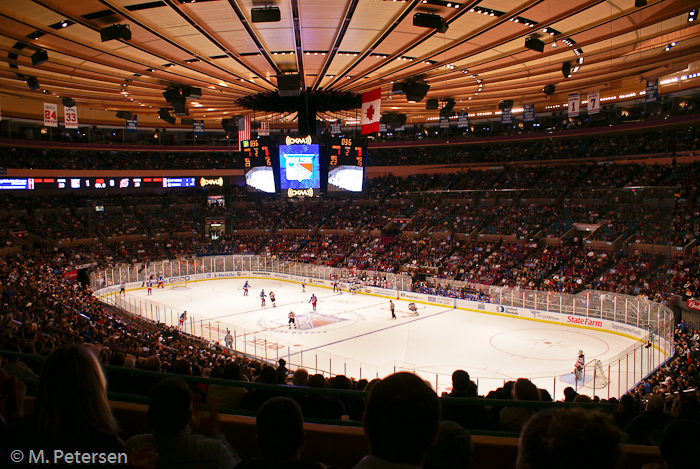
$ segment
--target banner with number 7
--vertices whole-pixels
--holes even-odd
[[[600,112],[600,105],[599,92],[595,91],[597,92],[588,93],[587,98],[587,110],[589,115],[596,114]]]

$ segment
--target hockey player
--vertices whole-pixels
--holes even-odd
[[[157,288],[164,288],[163,280],[163,276],[161,275],[158,276],[158,281]]]
[[[578,350],[578,355],[575,366],[575,370],[574,372],[576,380],[580,380],[583,379],[583,372],[585,364],[585,358],[584,354],[582,350]]]
[[[180,315],[178,329],[184,329],[184,326],[187,319],[187,311],[185,311]]]
[[[152,295],[152,286],[153,284],[151,280],[148,280],[147,283],[147,295]]]
[[[271,302],[274,308],[275,306],[276,308],[276,303],[275,305],[276,300],[275,297],[274,292],[270,291],[269,295]]]
[[[266,304],[266,299],[265,301],[266,295],[263,288],[260,293],[261,305],[261,306],[265,306]]]
[[[304,279],[303,278],[301,283],[302,289],[302,291],[305,292],[306,283]]]
[[[309,302],[312,303],[313,310],[316,311],[317,302],[317,298],[313,292]]]
[[[119,294],[122,295],[122,294],[125,295],[125,290],[126,286],[125,283],[122,283],[120,289]]]
[[[295,319],[295,314],[293,311],[289,311],[291,312],[288,315],[289,320],[288,321],[288,327],[290,330],[293,324],[295,329],[297,328],[297,325]]]
[[[390,307],[392,318],[393,319],[397,319],[397,317],[395,314],[395,306],[392,300],[390,300]]]
[[[244,292],[244,296],[248,296],[248,294],[250,286],[247,280],[246,281],[243,287]]]
[[[414,315],[418,316],[419,314],[417,311],[418,308],[414,302],[410,302],[408,306],[408,308]]]

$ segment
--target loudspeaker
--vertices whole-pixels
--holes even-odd
[[[569,62],[564,62],[562,65],[562,73],[565,78],[567,78],[571,76],[571,63]]]
[[[74,99],[67,97],[63,97],[62,99],[62,103],[64,107],[72,107],[76,105],[76,103]]]
[[[544,42],[534,37],[528,37],[525,41],[525,47],[532,50],[539,52],[543,52],[544,50],[544,46],[545,46]]]
[[[237,129],[237,124],[236,119],[230,118],[226,118],[221,120],[221,125],[223,129],[227,132],[234,131]]]
[[[508,109],[513,107],[513,100],[502,100],[499,104],[498,106],[500,110]]]
[[[551,85],[547,85],[543,88],[543,92],[547,95],[551,95],[555,93],[555,85],[553,84],[549,84]]]
[[[182,89],[182,96],[186,98],[201,98],[202,94],[201,92],[201,88],[195,87],[191,87],[187,86]]]
[[[426,110],[433,110],[438,109],[439,103],[438,99],[428,99],[426,102]]]
[[[251,23],[268,22],[279,22],[281,18],[280,11],[278,7],[269,7],[265,8],[251,8]]]
[[[173,114],[178,117],[189,116],[188,111],[186,107],[186,100],[184,97],[180,97],[180,98],[172,103],[173,109]]]
[[[33,66],[36,66],[44,63],[49,60],[48,59],[48,53],[44,50],[39,50],[35,52],[35,53],[31,55],[31,59]]]
[[[438,15],[423,13],[416,13],[413,18],[413,26],[425,27],[435,29],[442,33],[446,32],[448,28],[445,19]]]
[[[647,0],[635,0],[635,7],[639,8],[643,7],[647,5]]]
[[[100,31],[101,41],[104,42],[111,40],[119,39],[130,40],[131,38],[131,32],[127,25],[122,25],[118,24],[107,27],[101,29]]]
[[[382,123],[396,127],[400,127],[405,124],[407,117],[405,114],[393,113],[389,113],[382,115],[381,120]]]
[[[430,87],[430,86],[424,83],[405,83],[404,86],[404,93],[405,91],[407,101],[420,102],[424,98]]]
[[[394,82],[392,88],[392,93],[404,93],[404,87],[405,83],[398,82]]]
[[[116,117],[120,119],[131,119],[133,114],[127,111],[119,111],[116,113]]]
[[[159,118],[164,121],[174,125],[176,123],[176,119],[172,116],[170,114],[166,109],[160,109],[158,112]]]
[[[194,119],[192,118],[182,118],[181,120],[181,124],[184,125],[194,126]]]
[[[442,109],[448,116],[450,115],[456,103],[454,99],[452,98],[448,98],[445,102],[445,104]]]
[[[182,98],[181,93],[180,95],[180,90],[175,88],[167,88],[163,93],[164,99],[165,97],[166,102],[171,103],[175,102]]]
[[[287,75],[277,75],[278,90],[279,96],[283,97],[294,96],[299,96],[301,92],[301,83],[299,74],[291,74]]]
[[[33,90],[38,90],[40,87],[39,83],[36,77],[35,77],[30,76],[26,78],[26,82],[30,89]]]

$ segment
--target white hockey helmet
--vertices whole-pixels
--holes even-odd
[[[579,355],[583,355],[584,354],[582,350],[580,350],[578,351]]]

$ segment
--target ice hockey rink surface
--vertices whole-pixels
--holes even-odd
[[[595,357],[605,363],[637,342],[624,336],[572,326],[566,326],[432,305],[418,304],[418,316],[407,309],[408,302],[394,299],[397,320],[391,318],[389,299],[365,294],[338,293],[329,288],[307,285],[304,293],[300,284],[272,279],[248,279],[251,286],[248,296],[243,295],[244,278],[188,282],[185,288],[157,289],[148,297],[145,289],[139,288],[128,291],[127,300],[131,302],[149,301],[157,305],[162,321],[174,325],[181,312],[187,310],[189,328],[197,334],[223,343],[227,327],[235,336],[235,349],[275,362],[283,357],[291,370],[302,364],[310,373],[323,372],[369,379],[385,376],[395,371],[410,370],[427,379],[439,393],[451,389],[450,376],[454,370],[463,369],[478,383],[480,396],[508,381],[523,377],[531,379],[538,387],[547,389],[555,399],[563,399],[563,389],[568,386],[579,388],[579,392],[592,396],[593,390],[585,388],[587,381],[575,383],[572,372],[579,350],[584,350],[587,361]],[[620,395],[635,383],[610,373],[608,386],[594,391],[602,398]],[[289,311],[295,312],[298,328],[288,328]],[[310,298],[313,293],[318,298],[317,311],[313,310]],[[266,306],[261,306],[260,293],[263,289],[266,295]],[[276,295],[276,306],[272,305],[269,296],[270,291]]]

